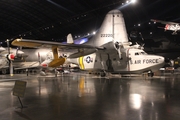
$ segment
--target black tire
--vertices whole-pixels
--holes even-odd
[[[102,72],[100,73],[101,77],[105,77],[106,75],[106,73],[104,72]]]

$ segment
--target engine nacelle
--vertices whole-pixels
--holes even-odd
[[[16,55],[10,54],[8,54],[7,57],[8,60],[14,60],[15,56]]]
[[[47,68],[48,66],[48,64],[47,63],[43,63],[39,66]]]

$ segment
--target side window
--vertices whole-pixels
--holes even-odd
[[[135,53],[135,55],[139,55],[139,53]]]

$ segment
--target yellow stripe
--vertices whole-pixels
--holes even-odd
[[[80,69],[84,69],[83,58],[84,57],[79,57],[79,63]]]
[[[58,59],[58,53],[57,46],[52,46],[52,50],[54,59]]]
[[[17,40],[14,40],[11,44],[15,46],[29,47],[39,47],[43,44],[32,42],[34,41],[30,42],[23,42],[18,40],[20,39],[15,39]]]

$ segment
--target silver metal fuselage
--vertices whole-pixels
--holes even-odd
[[[14,69],[15,68],[20,68],[18,69],[22,68],[35,67],[39,67],[40,63],[49,57],[53,58],[52,57],[52,54],[51,49],[44,48],[30,49],[24,48],[26,49],[22,49],[22,51],[25,53],[21,55],[23,56],[21,56],[19,55],[13,62]]]

